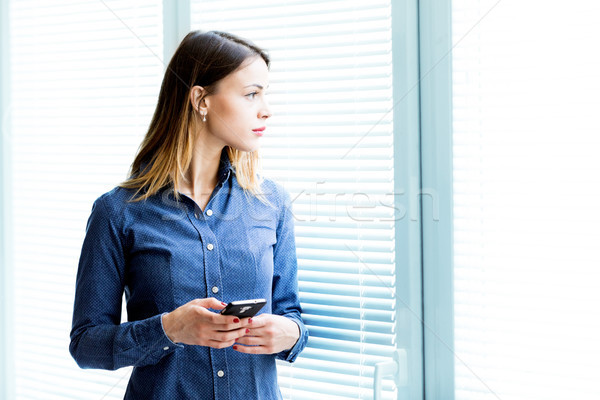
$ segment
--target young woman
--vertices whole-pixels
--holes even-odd
[[[78,268],[70,350],[80,367],[111,369],[134,365],[125,399],[279,399],[275,359],[293,361],[306,344],[308,333],[301,319],[297,285],[297,265],[293,224],[289,196],[279,184],[257,177],[258,149],[270,112],[265,96],[268,80],[269,57],[261,49],[238,37],[221,32],[191,32],[182,41],[167,68],[152,121],[132,166],[129,178],[119,186],[96,200],[88,223]],[[266,298],[267,305],[254,318],[239,318],[218,313],[229,301]],[[120,323],[123,292],[126,298],[128,322]]]

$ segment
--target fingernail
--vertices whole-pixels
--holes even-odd
[[[221,305],[225,306],[226,304],[227,303],[221,302]]]
[[[247,328],[245,333],[249,333],[249,328],[248,330]]]
[[[237,346],[233,346],[233,349],[236,350],[237,348]]]
[[[239,323],[241,321],[237,318],[234,318],[233,322],[235,323]]]
[[[252,323],[252,318],[249,318],[248,322],[251,323]]]

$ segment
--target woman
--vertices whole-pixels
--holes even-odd
[[[289,196],[278,184],[257,177],[257,149],[270,113],[264,92],[268,85],[269,58],[261,49],[242,39],[222,32],[191,32],[182,40],[166,71],[153,119],[132,166],[128,180],[96,200],[88,224],[78,269],[70,350],[80,367],[111,369],[134,365],[125,399],[281,399],[277,382],[275,358],[293,361],[305,346],[308,334],[300,316],[294,231]],[[228,301],[267,298],[267,305],[252,319],[218,314]],[[125,292],[128,322],[121,323],[121,301]]]

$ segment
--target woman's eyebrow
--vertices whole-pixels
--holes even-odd
[[[264,87],[262,85],[255,83],[253,84],[251,84],[244,87],[245,88],[254,86],[262,90]],[[267,89],[269,86],[270,85],[267,85]]]

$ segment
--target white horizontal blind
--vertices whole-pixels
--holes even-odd
[[[598,50],[600,6],[596,1],[549,2],[521,1],[453,0],[453,43],[465,36],[453,52],[454,185],[455,301],[456,399],[507,400],[600,399],[600,319],[597,314],[600,304],[600,230],[600,156],[600,99],[600,54]]]
[[[392,113],[386,113],[392,106],[390,0],[358,1],[240,1],[192,1],[192,29],[229,31],[251,40],[269,51],[272,61],[268,99],[274,113],[261,145],[265,175],[284,184],[292,196],[295,217],[301,301],[310,336],[308,347],[293,365],[278,364],[280,384],[284,397],[296,399],[372,398],[373,364],[389,360],[394,346],[395,267],[394,262],[393,134]],[[395,398],[395,387],[386,381],[386,398]]]
[[[129,370],[114,371],[79,370],[68,351],[76,269],[87,220],[94,199],[123,180],[151,117],[162,77],[163,65],[153,54],[162,55],[162,1],[130,1],[64,0],[58,1],[20,0],[10,2],[10,55],[12,82],[10,97],[12,154],[14,271],[16,394],[18,399],[122,399]]]

